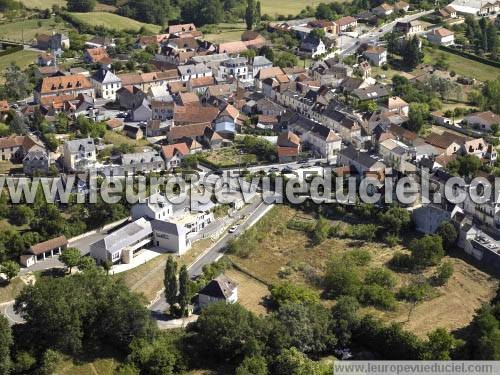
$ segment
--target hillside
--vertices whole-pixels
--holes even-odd
[[[101,26],[118,30],[125,30],[129,29],[138,30],[143,26],[150,31],[155,33],[161,31],[162,27],[157,25],[150,24],[144,23],[114,14],[106,12],[100,12],[78,13],[72,12],[71,15],[82,22],[83,22],[92,26]]]

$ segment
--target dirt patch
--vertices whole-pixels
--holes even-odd
[[[225,275],[238,283],[238,302],[247,309],[258,315],[263,314],[263,315],[267,314],[267,311],[263,304],[264,298],[270,294],[266,285],[238,271],[232,269],[226,271]]]

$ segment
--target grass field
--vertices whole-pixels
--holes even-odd
[[[156,25],[143,23],[129,18],[106,12],[91,12],[89,13],[71,13],[71,15],[82,22],[86,23],[92,26],[103,26],[110,29],[123,30],[131,29],[133,30],[137,30],[144,26],[148,30],[153,33],[160,32],[163,27]]]
[[[19,277],[15,277],[9,284],[3,285],[5,284],[0,284],[0,303],[11,301],[17,297],[17,296],[24,287],[26,284]]]
[[[237,41],[241,40],[241,35],[246,29],[245,23],[221,23],[215,27],[212,25],[206,28],[206,31],[204,31],[204,39],[211,42],[216,43],[220,43],[232,41]]]
[[[68,1],[64,0],[18,0],[29,9],[51,9],[53,5],[66,6]]]
[[[24,40],[25,44],[35,40],[37,34],[51,34],[54,32],[68,32],[69,29],[64,22],[58,23],[53,19],[32,19],[14,22],[10,23],[0,24],[0,35],[4,38],[9,40],[20,41]]]
[[[269,295],[268,287],[264,284],[234,269],[231,269],[224,272],[226,276],[235,281],[238,285],[238,303],[247,309],[259,315],[268,313],[262,302],[265,297]]]
[[[125,144],[133,146],[139,148],[144,147],[150,144],[144,139],[136,140],[132,139],[121,133],[109,130],[107,130],[104,136],[104,142],[110,144],[117,146],[121,144]]]
[[[261,3],[262,8],[261,10],[262,14],[267,14],[271,16],[282,15],[287,15],[291,14],[295,16],[301,12],[307,5],[315,7],[322,2],[326,3],[333,2],[333,0],[272,0],[262,0]]]
[[[303,232],[287,228],[287,224],[291,219],[314,220],[311,216],[286,206],[277,206],[271,211],[254,227],[258,234],[255,240],[259,244],[247,258],[230,255],[231,260],[251,274],[269,283],[275,283],[285,278],[294,283],[306,285],[319,291],[322,290],[310,281],[322,276],[327,262],[333,255],[340,255],[356,249],[365,249],[371,253],[372,260],[369,266],[384,266],[393,255],[396,249],[406,251],[403,246],[390,247],[381,243],[360,243],[349,239],[333,238],[328,239],[318,246],[311,246],[308,236]],[[387,321],[403,323],[404,327],[421,336],[433,329],[441,326],[453,330],[466,326],[472,319],[474,312],[481,304],[490,300],[496,291],[498,281],[460,259],[450,258],[454,265],[455,273],[447,285],[435,289],[436,297],[417,305],[410,314],[411,303],[398,301],[394,312],[385,312],[371,308],[365,308],[364,311],[373,313]],[[416,275],[404,273],[397,273],[397,288],[411,282]],[[251,310],[261,309],[260,301],[255,301],[247,301]],[[429,276],[436,271],[431,267],[424,274]],[[246,288],[244,279],[240,279],[240,288]],[[250,289],[254,288],[255,280],[251,279]],[[330,306],[333,301],[325,300],[325,305]]]
[[[429,48],[425,48],[425,55],[424,62],[429,63],[433,63],[439,55],[443,54],[448,57],[450,70],[454,70],[457,74],[478,79],[478,80],[483,81],[494,79],[500,75],[500,68],[495,67],[477,62],[442,50]]]

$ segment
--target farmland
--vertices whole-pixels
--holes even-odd
[[[325,273],[327,262],[333,257],[361,249],[368,251],[372,259],[369,266],[385,266],[396,250],[407,251],[402,245],[392,247],[376,242],[360,242],[342,238],[329,238],[319,245],[312,246],[306,233],[286,227],[291,220],[297,220],[314,222],[314,218],[300,211],[284,206],[278,206],[271,211],[252,230],[256,236],[252,238],[257,244],[247,256],[230,255],[231,260],[247,272],[269,283],[274,283],[284,279],[321,291],[321,289],[315,281]],[[420,336],[439,326],[454,330],[462,328],[470,322],[476,309],[492,298],[498,284],[494,278],[470,265],[461,259],[446,257],[453,263],[455,271],[447,285],[435,288],[433,298],[420,303],[412,309],[413,304],[398,300],[395,311],[381,311],[371,307],[363,308],[365,312],[373,313],[386,321],[403,323],[404,327]],[[418,275],[410,273],[396,273],[398,288],[412,282]],[[425,271],[425,276],[430,276],[435,270],[431,267]],[[258,311],[261,301],[248,308]],[[325,305],[331,306],[332,300],[324,300]]]
[[[222,23],[215,26],[211,25],[206,27],[202,29],[204,32],[204,39],[211,42],[216,43],[220,43],[232,41],[239,41],[242,33],[247,29],[244,23]]]
[[[38,53],[34,51],[22,50],[24,51],[20,51],[0,57],[0,73],[2,76],[5,69],[12,63],[18,66],[22,69],[24,69],[30,65],[35,63],[35,59]],[[3,171],[9,170],[16,166],[9,162],[2,162],[0,168],[0,170]]]
[[[91,12],[87,13],[69,13],[76,19],[91,26],[102,26],[106,28],[120,30],[138,30],[142,27],[144,27],[151,32],[155,33],[161,31],[162,27],[157,25],[143,23],[129,18],[120,16],[116,14],[105,12]]]
[[[328,3],[334,1],[332,0],[317,1],[311,0],[261,0],[262,8],[262,14],[267,14],[271,16],[282,15],[290,15],[288,14],[296,15],[302,11],[306,6],[317,6],[321,2]]]
[[[31,9],[51,9],[53,5],[66,6],[67,2],[66,0],[20,0],[20,2],[28,8]]]

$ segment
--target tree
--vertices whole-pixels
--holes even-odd
[[[132,343],[131,348],[131,353],[128,357],[143,374],[159,375],[168,374],[174,374],[174,369],[177,359],[175,353],[175,348],[171,348],[166,336],[160,336],[159,338],[149,342],[145,340],[137,340]]]
[[[80,270],[85,272],[86,271],[92,270],[96,268],[96,264],[95,259],[89,256],[81,256],[79,261],[77,265]]]
[[[480,159],[476,156],[471,154],[467,154],[459,157],[448,164],[447,169],[453,174],[471,178],[475,176],[477,172],[480,168],[482,164]]]
[[[255,4],[254,0],[247,0],[247,5],[245,13],[245,20],[247,28],[247,30],[252,30],[253,26],[255,22]]]
[[[11,328],[7,319],[2,315],[0,315],[0,374],[4,375],[10,373],[11,363],[10,350],[13,343],[12,333]]]
[[[10,282],[13,278],[17,276],[20,270],[20,267],[17,262],[11,260],[7,260],[0,265],[0,273],[4,273],[6,276],[8,281]]]
[[[65,249],[59,257],[59,259],[68,269],[69,267],[69,272],[71,275],[72,269],[72,268],[77,266],[80,264],[81,256],[82,258],[80,251],[76,248],[70,247],[66,249]]]
[[[96,0],[68,0],[67,5],[68,11],[73,12],[92,12],[96,4]]]
[[[14,64],[11,64],[5,71],[4,75],[5,77],[5,92],[8,98],[14,100],[18,100],[26,98],[29,94],[31,90],[31,85],[28,76],[20,70],[20,68]]]
[[[379,220],[386,230],[390,232],[395,234],[399,234],[402,229],[406,229],[409,225],[411,221],[411,217],[409,212],[405,208],[393,206],[384,212],[379,214]]]
[[[29,206],[22,204],[16,204],[18,205],[13,205],[10,211],[9,215],[9,219],[12,224],[20,226],[30,224],[34,217],[34,212]]]
[[[444,262],[437,268],[436,273],[434,277],[434,282],[438,285],[445,285],[452,275],[454,270],[453,265],[450,261],[445,261],[447,262]]]
[[[359,294],[361,283],[359,275],[353,264],[344,258],[334,258],[328,263],[325,278],[325,287],[328,294],[332,297],[336,297],[346,295],[355,296]]]
[[[274,64],[282,68],[296,66],[298,62],[296,55],[293,54],[288,52],[284,52],[277,54],[274,61]]]
[[[426,121],[429,115],[429,108],[428,104],[424,103],[410,103],[409,114],[408,129],[418,133],[422,128]]]
[[[110,271],[113,265],[113,263],[109,260],[108,259],[102,262],[101,263],[102,268],[104,269],[107,275],[109,275],[109,271]]]
[[[285,343],[284,347],[295,347],[302,352],[313,355],[318,355],[332,349],[336,342],[336,338],[329,329],[330,321],[328,312],[321,304],[313,303],[306,304],[300,303],[289,303],[281,306],[275,314],[276,318],[282,325],[284,329],[285,335],[282,339]]]
[[[9,124],[10,131],[13,133],[19,134],[23,135],[28,133],[29,129],[25,121],[21,116],[16,113],[14,113],[11,120]]]
[[[446,329],[442,328],[438,328],[428,334],[428,340],[424,346],[424,352],[423,359],[428,360],[450,360],[452,352],[454,351],[459,343]]]
[[[280,283],[272,285],[270,289],[272,303],[278,308],[286,304],[291,303],[297,303],[302,302],[307,304],[314,303],[319,303],[320,300],[318,294],[312,290],[306,287],[292,283],[288,281],[285,281]]]
[[[332,20],[333,20],[334,16],[334,13],[332,9],[329,5],[325,3],[321,3],[316,7],[316,11],[315,15],[317,19]]]
[[[444,253],[441,236],[436,235],[427,235],[419,239],[412,240],[409,246],[411,253],[411,257],[414,265],[418,267],[425,267],[434,265],[438,264],[443,257]]]
[[[402,50],[403,64],[406,68],[411,70],[417,67],[423,60],[423,54],[421,51],[418,37],[415,36],[408,41],[404,43]]]
[[[316,28],[312,30],[311,31],[309,35],[315,38],[321,40],[325,38],[325,33],[324,29],[320,28]]]
[[[325,241],[328,237],[330,226],[328,222],[325,218],[321,217],[316,221],[316,223],[315,228],[314,228],[312,236],[313,243],[314,245],[318,245]]]
[[[268,332],[267,327],[262,320],[238,304],[226,304],[222,302],[212,304],[203,309],[197,321],[188,327],[191,343],[199,353],[199,358],[208,358],[215,360],[224,361],[230,363],[240,363],[245,356],[257,354],[268,336]]]
[[[165,297],[167,302],[170,306],[174,305],[177,301],[178,286],[177,279],[177,264],[173,257],[169,255],[166,265],[164,273],[164,277]]]
[[[26,339],[31,348],[49,348],[70,354],[81,353],[82,348],[88,345],[112,345],[124,355],[129,354],[129,346],[133,339],[151,339],[155,332],[155,326],[150,317],[149,311],[145,308],[143,299],[129,290],[121,281],[108,277],[101,271],[95,270],[60,278],[43,278],[34,285],[29,285],[24,288],[16,299],[14,309],[26,322],[24,326],[28,335]]]
[[[453,250],[454,247],[456,243],[458,236],[458,235],[457,231],[455,227],[451,222],[447,221],[441,224],[436,232],[442,239],[445,250],[449,251]]]
[[[244,359],[240,365],[236,370],[236,375],[268,375],[267,362],[264,356],[258,355],[250,356],[244,358]]]
[[[356,330],[359,324],[358,311],[360,307],[358,300],[354,297],[350,296],[340,296],[338,299],[336,304],[331,308],[331,320],[332,322],[330,328],[336,338],[337,336],[338,344],[343,347],[349,346],[351,343],[352,332]]]
[[[273,373],[279,375],[320,375],[316,364],[305,355],[295,348],[293,347],[289,349],[284,349],[276,358],[273,366],[274,370]]]
[[[184,264],[180,269],[179,278],[179,289],[178,302],[180,306],[183,317],[186,313],[186,309],[188,305],[189,301],[189,292],[188,288],[189,280],[189,276],[187,268]]]

